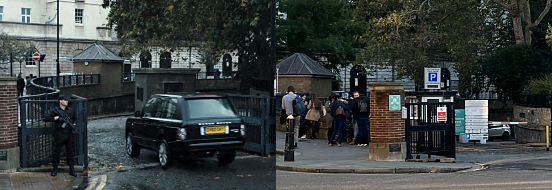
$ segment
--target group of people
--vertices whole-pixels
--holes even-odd
[[[311,98],[308,102],[306,95],[301,96],[302,101],[296,98],[300,95],[295,94],[295,90],[293,86],[288,86],[287,93],[282,99],[282,116],[289,120],[294,119],[294,145],[296,148],[299,137],[304,138],[315,138],[320,125],[320,119],[325,117],[329,108],[331,118],[326,120],[328,130],[328,143],[330,147],[336,144],[340,148],[343,137],[343,133],[348,116],[352,119],[352,123],[354,128],[354,137],[350,145],[358,144],[358,146],[367,146],[368,142],[368,129],[370,112],[369,111],[369,98],[365,96],[360,96],[360,92],[354,92],[353,96],[354,98],[350,103],[346,100],[342,99],[340,95],[333,94],[328,97],[329,102],[325,105],[321,102],[315,94],[311,94]],[[295,104],[304,104],[307,111],[299,113],[295,110],[299,106]],[[338,138],[334,139],[337,134]]]
[[[17,80],[17,86],[18,96],[22,96],[26,94],[26,91],[27,89],[30,85],[31,84],[30,81],[33,77],[34,78],[36,77],[32,75],[34,74],[30,74],[30,75],[25,77],[25,80],[20,73],[19,75],[18,73]]]

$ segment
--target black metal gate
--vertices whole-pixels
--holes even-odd
[[[52,122],[46,122],[42,121],[52,107],[59,106],[57,98],[59,95],[59,90],[38,85],[33,82],[31,86],[28,87],[27,96],[18,97],[19,109],[19,120],[18,143],[21,148],[20,157],[22,168],[33,167],[38,167],[42,165],[46,165],[50,163],[52,159],[53,142],[52,144],[54,127]],[[75,144],[75,154],[76,164],[88,168],[87,125],[87,99],[74,95],[72,95],[68,105],[77,113],[77,117],[75,121],[78,127],[77,134],[74,134]],[[61,160],[65,160],[65,153],[63,148],[62,151]]]
[[[276,152],[275,113],[276,107],[275,98],[271,98],[267,96],[236,95],[235,95],[230,95],[229,97],[239,114],[244,120],[247,125],[246,128],[246,143],[243,148],[248,151],[260,153],[262,157],[268,155]]]
[[[406,127],[405,127],[407,147],[407,159],[413,159],[412,155],[416,154],[418,159],[420,158],[420,154],[427,154],[429,159],[432,155],[447,156],[445,157],[455,158],[455,135],[454,112],[454,104],[451,102],[419,102],[417,103],[406,103],[407,111]],[[446,110],[446,116],[440,115],[438,112],[438,107],[446,107],[444,108],[440,108]],[[446,121],[441,121],[445,119],[446,117]]]

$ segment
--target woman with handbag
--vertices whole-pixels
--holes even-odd
[[[317,135],[315,135],[318,131],[319,126],[320,122],[319,122],[321,117],[325,116],[326,112],[326,111],[323,107],[322,102],[317,98],[316,94],[313,93],[311,96],[311,100],[306,108],[310,111],[307,112],[306,119],[308,123],[310,130],[308,128],[307,138],[310,138],[315,139]]]
[[[349,109],[346,100],[342,100],[340,96],[339,95],[335,95],[334,100],[330,105],[331,114],[333,118],[334,126],[335,128],[333,134],[332,134],[330,142],[332,142],[335,137],[336,132],[339,132],[337,146],[341,148],[341,144],[343,135],[343,130],[345,125],[346,117],[346,113]],[[333,144],[329,144],[329,146],[333,146]]]

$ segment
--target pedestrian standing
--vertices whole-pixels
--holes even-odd
[[[333,144],[332,137],[331,135],[333,134],[335,137],[334,130],[335,129],[334,127],[333,118],[331,114],[326,114],[326,127],[328,128],[327,133],[328,144]],[[334,98],[335,94],[333,93],[328,97],[328,101],[325,106],[324,109],[329,109],[329,105],[335,101],[333,98]]]
[[[308,105],[307,108],[309,110],[306,115],[306,119],[308,123],[310,130],[307,130],[307,138],[311,138],[315,139],[316,138],[316,134],[318,131],[319,126],[320,122],[320,118],[324,116],[326,113],[326,111],[323,106],[321,101],[317,98],[316,94],[313,93],[311,96],[311,100]]]
[[[331,142],[335,137],[336,133],[338,133],[338,139],[337,143],[338,147],[341,147],[341,145],[343,134],[343,130],[345,125],[346,119],[346,113],[349,109],[346,100],[342,100],[340,96],[339,95],[335,95],[334,100],[330,105],[331,112],[330,112],[333,118],[334,126],[334,131],[331,137]],[[329,144],[329,146],[334,146],[331,144]]]
[[[353,100],[351,105],[351,109],[353,113],[353,117],[355,118],[358,128],[358,136],[357,140],[358,146],[367,146],[368,142],[368,133],[369,113],[370,115],[369,108],[369,98],[365,96],[360,96],[360,92],[355,92],[354,95],[355,99]]]
[[[294,107],[293,103],[296,98],[298,95],[295,94],[295,90],[293,86],[288,86],[287,91],[287,95],[285,95],[282,99],[282,109],[285,109],[288,120],[289,119],[293,118],[294,124],[294,126],[289,126],[290,128],[293,127],[294,133],[294,146],[297,147],[298,140],[299,136],[300,120],[300,115],[298,115],[294,114]]]
[[[66,160],[70,170],[69,175],[77,177],[77,175],[74,169],[74,138],[73,133],[76,133],[76,128],[74,124],[75,114],[72,109],[68,105],[68,98],[64,95],[59,95],[58,100],[60,105],[51,109],[48,116],[43,121],[50,122],[54,122],[53,144],[53,148],[52,161],[53,168],[51,172],[51,176],[57,176],[58,166],[60,162],[60,157],[61,149],[64,145],[66,149]]]
[[[304,139],[307,135],[307,129],[306,131],[305,121],[306,115],[308,112],[308,104],[307,97],[306,95],[302,95],[301,98],[303,99],[304,103],[307,108],[307,112],[303,115],[301,115],[300,122],[299,136]]]
[[[25,81],[22,77],[21,74],[18,74],[17,81],[17,86],[18,96],[23,96],[23,94],[25,86]]]

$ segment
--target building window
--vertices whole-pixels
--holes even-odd
[[[161,54],[160,59],[160,68],[171,68],[171,61],[172,63],[171,57],[171,53],[169,52],[165,52]]]
[[[31,23],[31,9],[29,8],[21,8],[22,22],[25,23]]]
[[[3,21],[3,6],[0,6],[0,21]]]
[[[33,53],[34,52],[29,52],[28,56],[27,56],[25,61],[27,66],[35,66],[36,64],[36,63],[33,59],[32,57]]]
[[[75,9],[75,23],[80,24],[84,23],[83,22],[83,9]]]

